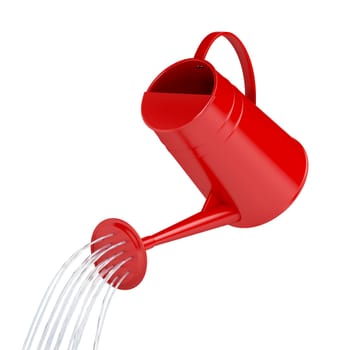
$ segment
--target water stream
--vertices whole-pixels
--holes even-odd
[[[90,344],[93,350],[98,350],[104,322],[110,303],[115,291],[130,272],[123,270],[123,274],[118,274],[119,269],[133,258],[123,252],[123,246],[126,242],[122,241],[115,244],[107,243],[91,255],[90,250],[92,245],[103,242],[112,235],[106,235],[86,245],[74,253],[62,266],[51,281],[39,305],[21,350],[74,350],[78,349],[84,334],[85,329],[93,308],[99,306],[99,315],[96,321],[96,328],[94,341]]]

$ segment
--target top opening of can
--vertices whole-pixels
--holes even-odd
[[[215,75],[213,67],[205,61],[194,59],[187,59],[179,62],[169,67],[160,74],[153,82],[145,94],[142,103],[142,112],[145,123],[154,130],[165,131],[174,130],[182,127],[186,125],[199,115],[207,105],[215,89]]]
[[[148,91],[151,92],[177,93],[188,94],[200,94],[211,95],[214,87],[214,78],[212,70],[206,62],[200,60],[192,59],[190,60],[183,61],[171,66],[158,76],[158,77],[153,83]]]

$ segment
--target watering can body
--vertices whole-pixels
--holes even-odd
[[[159,74],[144,94],[142,104],[142,113],[145,123],[152,129],[192,180],[207,200],[203,210],[222,205],[228,206],[239,213],[239,219],[235,218],[231,225],[239,227],[249,227],[266,223],[284,211],[294,200],[304,184],[307,172],[307,156],[301,144],[290,136],[255,105],[255,82],[251,82],[254,92],[247,92],[247,81],[254,78],[248,75],[249,69],[245,70],[246,95],[243,94],[214,68],[212,64],[196,54],[195,58],[182,60],[172,65]],[[238,51],[242,63],[242,58],[246,52]],[[212,33],[212,39],[218,36],[223,33]],[[204,51],[201,46],[197,52]]]

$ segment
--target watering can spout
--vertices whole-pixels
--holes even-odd
[[[223,205],[217,205],[219,206],[206,208],[206,205],[200,212],[189,217],[153,235],[142,238],[143,245],[146,250],[158,245],[206,231],[225,225],[232,225],[240,219],[240,216],[236,209]]]

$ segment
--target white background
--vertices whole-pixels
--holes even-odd
[[[240,37],[249,51],[256,73],[258,106],[288,132],[302,143],[308,152],[311,167],[305,188],[291,208],[274,221],[260,227],[245,230],[225,227],[151,250],[148,255],[149,263],[145,280],[133,291],[116,293],[106,321],[101,348],[194,349],[350,349],[350,309],[349,140],[349,36],[350,30],[347,1],[193,1],[11,1],[1,0],[0,5],[0,230],[1,236],[0,349],[20,349],[42,293],[55,271],[72,252],[87,242],[95,226],[106,217],[118,217],[128,221],[143,237],[198,211],[203,203],[203,198],[171,156],[142,121],[140,107],[143,92],[160,71],[180,59],[191,57],[203,37],[212,31],[224,30],[233,32]],[[234,52],[224,40],[218,40],[207,58],[241,89],[241,73]]]

